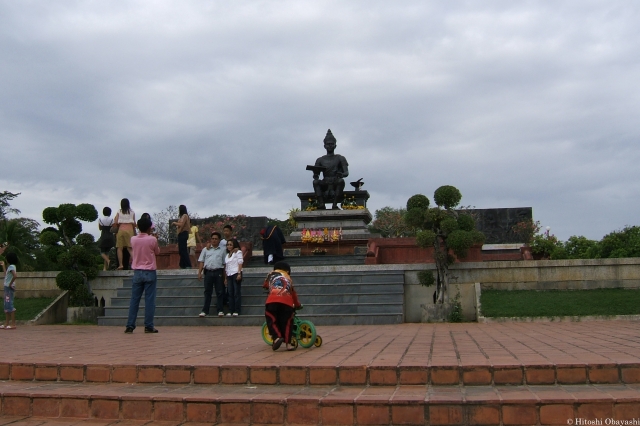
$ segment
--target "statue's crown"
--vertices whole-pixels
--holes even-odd
[[[328,129],[327,133],[324,139],[324,142],[331,141],[336,142],[336,138],[333,135],[330,129]]]

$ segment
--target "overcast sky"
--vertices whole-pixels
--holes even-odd
[[[311,191],[312,175],[304,167],[325,153],[322,141],[329,127],[337,139],[336,152],[348,157],[351,181],[364,177],[371,212],[384,206],[403,207],[410,196],[420,192],[432,199],[435,188],[448,183],[461,189],[464,204],[481,208],[533,206],[534,217],[562,239],[579,234],[595,239],[626,225],[640,225],[639,109],[640,103],[640,3],[627,1],[269,1],[26,1],[0,0],[0,189],[22,193],[12,204],[26,216],[42,221],[42,209],[67,202],[117,207],[121,198],[128,197],[135,212],[157,212],[170,205],[184,204],[202,217],[217,214],[242,214],[284,219],[291,208],[300,206],[296,193]]]

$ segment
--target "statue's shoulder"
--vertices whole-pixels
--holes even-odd
[[[341,161],[348,165],[348,163],[346,157],[343,156],[339,154],[335,154],[335,156],[339,158],[340,160]]]
[[[325,154],[324,156],[318,157],[315,164],[318,165],[322,165],[329,156]]]

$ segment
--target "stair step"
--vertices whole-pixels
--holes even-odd
[[[348,303],[382,303],[403,302],[404,294],[401,291],[392,293],[390,292],[382,295],[379,293],[353,293],[338,295],[316,294],[304,294],[304,298],[305,306],[312,304],[316,304],[320,305],[325,304]],[[199,289],[196,295],[188,295],[156,296],[156,307],[167,306],[180,306],[201,305],[203,301],[203,289]],[[257,305],[261,305],[263,309],[266,297],[264,293],[257,294],[247,293],[243,287],[242,292],[242,302],[244,306]],[[128,307],[130,303],[130,296],[125,297],[115,297],[111,299],[111,307]],[[144,298],[142,298],[140,306],[144,306]],[[213,299],[215,302],[215,295]]]
[[[260,358],[252,357],[234,360],[229,358],[236,346],[240,352],[246,343],[227,340],[227,344],[222,352],[193,348],[186,349],[187,359],[197,357],[193,364],[176,362],[105,362],[77,361],[70,358],[63,362],[31,361],[18,360],[0,363],[0,385],[6,382],[95,383],[185,384],[210,384],[287,385],[294,384],[304,386],[324,385],[401,386],[413,385],[420,386],[479,388],[490,386],[528,386],[535,390],[539,386],[599,386],[609,385],[632,386],[640,390],[640,368],[637,362],[614,364],[607,363],[506,365],[457,365],[453,364],[429,365],[413,362],[399,365],[353,361],[347,364],[339,364],[323,361],[330,335],[325,335],[325,341],[321,347],[302,348],[290,353],[281,350],[274,352],[262,341],[251,344],[255,354],[259,354]],[[144,334],[142,328],[137,328],[132,335],[122,335],[122,339],[113,338],[121,343],[131,339],[155,338],[160,335],[149,336]],[[202,357],[208,357],[206,363],[202,363]],[[314,363],[309,364],[307,359],[315,359]],[[265,364],[259,360],[270,358]]]
[[[264,308],[262,314],[248,315],[243,314],[237,317],[218,317],[212,308],[212,314],[204,318],[200,318],[195,314],[188,316],[163,316],[155,315],[154,320],[154,325],[159,326],[260,326],[265,322]],[[394,313],[389,313],[362,314],[362,313],[321,314],[301,316],[301,319],[310,320],[317,326],[342,325],[381,325],[398,324],[403,322],[403,316],[402,312]],[[127,314],[123,315],[112,315],[97,318],[100,326],[125,326],[127,321]],[[142,309],[138,314],[138,324],[142,324],[143,313]]]
[[[640,390],[637,386],[619,385],[546,386],[542,387],[521,386],[451,387],[423,386],[348,386],[234,385],[191,384],[187,385],[62,383],[2,382],[0,386],[3,419],[13,415],[19,418],[72,419],[74,424],[82,419],[155,421],[224,423],[263,424],[351,424],[570,424],[567,420],[603,418],[619,421],[636,419],[640,408]]]
[[[293,277],[298,295],[305,308],[303,314],[319,325],[368,325],[396,324],[404,322],[404,272],[392,270],[352,270],[324,272],[312,269],[294,271]],[[240,318],[234,318],[234,323],[220,321],[217,317],[198,318],[203,302],[203,281],[197,279],[194,271],[182,272],[175,275],[160,275],[157,282],[156,297],[155,325],[208,325],[212,326],[243,325],[261,325],[264,320],[264,304],[266,296],[262,287],[267,269],[245,268],[243,272],[242,295],[242,314]],[[131,278],[126,278],[106,309],[104,317],[99,318],[98,325],[123,326],[126,322],[131,293]],[[144,301],[142,300],[137,318],[142,318],[144,314]],[[210,312],[214,313],[216,300],[214,295]]]

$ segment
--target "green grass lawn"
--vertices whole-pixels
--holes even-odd
[[[563,291],[559,290],[547,291],[524,290],[512,291],[490,290],[481,292],[481,309],[484,317],[541,317],[566,316],[617,315],[631,315],[640,314],[640,290],[622,289],[596,289],[594,290],[583,290]]]
[[[52,302],[56,298],[27,298],[25,299],[14,299],[14,306],[16,309],[16,320],[22,321],[25,320],[32,320],[37,315]]]

